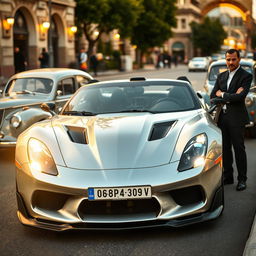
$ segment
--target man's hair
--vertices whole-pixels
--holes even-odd
[[[237,53],[237,57],[240,58],[240,51],[236,49],[230,49],[226,51],[225,56],[228,54],[230,54]]]

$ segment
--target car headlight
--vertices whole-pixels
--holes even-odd
[[[183,151],[178,167],[178,171],[183,172],[181,171],[189,170],[189,169],[204,165],[205,161],[205,158],[207,150],[207,137],[205,133],[203,133],[194,137],[188,142]]]
[[[58,172],[55,163],[51,154],[45,144],[36,139],[32,138],[31,138],[28,143],[28,153],[30,165],[30,167],[32,170],[52,175],[58,175]]]
[[[249,107],[253,105],[253,101],[252,97],[247,96],[245,99],[245,104],[248,108]]]
[[[15,114],[11,117],[10,121],[10,125],[14,128],[18,128],[19,127],[21,123],[21,119],[20,115],[16,114]]]

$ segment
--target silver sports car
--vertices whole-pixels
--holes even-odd
[[[65,105],[58,116],[53,113],[54,105],[44,104],[42,108],[52,113],[52,117],[31,126],[18,137],[16,148],[16,174],[18,213],[19,220],[26,225],[60,231],[71,229],[123,229],[159,226],[168,226],[177,227],[217,218],[222,212],[224,205],[222,175],[222,139],[220,130],[216,127],[210,115],[203,106],[188,82],[179,80],[134,78],[127,80],[92,83],[81,87]]]

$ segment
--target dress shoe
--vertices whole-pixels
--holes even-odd
[[[234,184],[234,180],[232,179],[228,179],[224,178],[224,185],[230,184]]]
[[[244,181],[239,181],[236,188],[237,191],[241,191],[246,189],[246,182]]]

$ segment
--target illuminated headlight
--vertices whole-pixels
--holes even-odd
[[[28,155],[29,157],[30,167],[32,170],[52,175],[58,175],[58,172],[52,156],[45,144],[36,139],[32,138],[31,138],[28,143]]]
[[[249,107],[253,105],[253,101],[252,97],[247,96],[245,99],[245,104],[248,108]]]
[[[10,121],[10,125],[14,128],[18,128],[19,127],[21,123],[21,119],[20,115],[16,114],[15,114],[11,117]]]
[[[207,150],[207,138],[206,134],[203,133],[196,136],[191,139],[187,144],[182,154],[178,168],[178,171],[183,171],[198,167],[199,166],[203,166],[205,162],[205,158]]]

